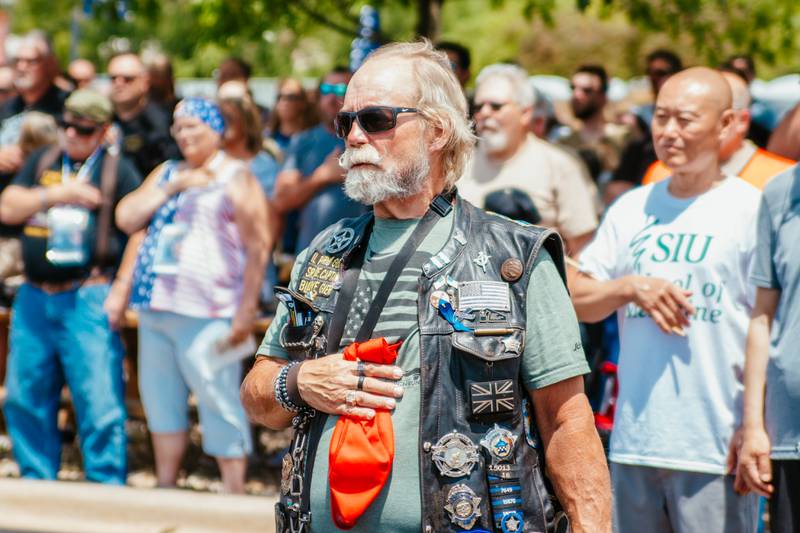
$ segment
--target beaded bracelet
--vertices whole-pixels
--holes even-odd
[[[297,413],[304,409],[304,407],[298,405],[291,400],[287,388],[287,376],[291,368],[302,363],[299,361],[293,361],[282,367],[277,376],[274,383],[274,396],[279,405],[285,410],[292,413]]]

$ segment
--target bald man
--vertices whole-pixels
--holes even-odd
[[[793,166],[796,162],[758,147],[746,138],[751,125],[751,114],[750,110],[751,98],[749,88],[744,79],[732,72],[724,71],[722,74],[732,90],[732,108],[734,115],[734,125],[729,136],[722,145],[720,153],[721,170],[726,174],[739,177],[761,190],[771,178]],[[644,185],[665,179],[672,171],[660,160],[653,163],[648,170],[643,181]]]
[[[121,132],[120,142],[123,153],[132,161],[143,176],[147,176],[156,166],[168,159],[174,159],[179,157],[178,149],[170,134],[171,116],[161,107],[149,101],[148,91],[149,87],[149,77],[145,66],[139,56],[133,53],[123,53],[113,57],[108,64],[108,73],[111,83],[111,98],[114,109],[114,120]]]
[[[595,237],[580,256],[580,269],[572,286],[572,298],[580,321],[598,322],[616,311],[620,324],[619,393],[610,451],[616,529],[620,532],[753,532],[756,516],[754,497],[735,494],[727,454],[741,415],[735,406],[743,390],[735,374],[743,368],[745,338],[753,294],[747,282],[753,256],[759,191],[743,180],[725,175],[720,166],[720,156],[737,125],[730,86],[719,72],[705,68],[692,68],[672,76],[658,93],[652,131],[657,156],[673,170],[669,178],[628,192],[610,207]]]
[[[67,72],[68,75],[75,85],[75,89],[82,89],[90,87],[96,78],[96,70],[93,63],[91,61],[84,59],[75,59],[68,65]]]

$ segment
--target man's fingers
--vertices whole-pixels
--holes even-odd
[[[763,483],[765,486],[771,493],[771,487],[770,482],[772,481],[772,477],[771,460],[767,454],[760,454],[757,459],[757,464],[759,475],[759,481]]]
[[[372,409],[360,407],[347,407],[345,406],[338,410],[339,415],[368,420],[372,419],[375,415],[375,411]]]
[[[761,481],[757,466],[755,462],[750,462],[745,466],[744,473],[744,477],[749,487],[754,491],[763,496],[768,497],[770,496],[770,487]]]
[[[392,365],[369,363],[362,362],[364,371],[364,375],[368,377],[397,380],[403,377],[403,370],[399,367]],[[357,376],[358,368],[358,363],[354,362],[352,364],[352,373]]]
[[[396,408],[396,402],[393,398],[369,393],[365,391],[355,391],[355,407],[365,407],[375,409],[386,409],[390,410]]]
[[[695,307],[691,303],[688,298],[692,293],[689,291],[685,291],[681,289],[674,285],[671,285],[670,294],[677,303],[683,310],[690,315],[694,315],[696,311]]]
[[[656,324],[662,331],[666,333],[670,333],[671,331],[669,326],[665,320],[661,313],[658,309],[653,309],[650,313],[651,318],[653,319]]]
[[[362,390],[366,392],[387,397],[393,397],[400,398],[403,394],[403,388],[395,383],[383,381],[377,378],[365,377]]]

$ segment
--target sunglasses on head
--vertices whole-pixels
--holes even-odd
[[[419,111],[415,108],[379,106],[370,106],[354,112],[341,112],[337,113],[334,123],[337,136],[341,138],[346,138],[349,134],[352,128],[353,122],[357,121],[361,129],[368,133],[386,132],[396,127],[397,117],[398,113],[415,113]]]
[[[346,83],[331,84],[329,83],[322,83],[320,86],[319,91],[321,95],[328,95],[333,94],[342,99],[345,95],[347,87]]]
[[[60,118],[58,122],[59,127],[65,131],[70,128],[74,129],[77,134],[81,136],[90,136],[94,134],[100,127],[99,125],[92,126],[88,126],[65,120],[66,119]]]

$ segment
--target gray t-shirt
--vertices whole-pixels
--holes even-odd
[[[777,289],[782,292],[773,323],[767,377],[765,415],[766,426],[772,443],[772,459],[800,459],[800,360],[800,167],[795,166],[772,179],[764,189],[758,217],[756,263],[750,280],[758,287]]]
[[[390,343],[402,338],[403,342],[398,353],[397,365],[405,371],[400,383],[404,388],[404,395],[391,415],[396,442],[392,471],[385,487],[351,531],[358,532],[389,531],[396,533],[419,533],[421,518],[418,442],[420,404],[419,333],[417,318],[417,282],[424,262],[443,247],[450,237],[454,216],[452,212],[436,225],[402,272],[374,330],[373,337],[385,336]],[[566,290],[548,253],[543,248],[535,264],[527,300],[527,332],[521,370],[523,383],[532,391],[589,371],[580,343],[577,320]],[[390,220],[377,218],[368,245],[368,251],[345,328],[341,347],[351,343],[363,319],[363,315],[394,257],[413,230],[419,220]],[[312,475],[311,498],[315,533],[338,532],[331,518],[327,453],[338,416],[330,416],[327,420],[320,441]],[[288,359],[288,355],[280,344],[278,334],[288,318],[285,307],[281,305],[257,353]],[[299,275],[297,266],[292,274],[293,284]],[[296,265],[302,265],[305,251],[298,258]]]

